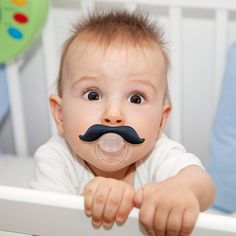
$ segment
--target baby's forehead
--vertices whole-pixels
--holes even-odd
[[[156,63],[159,69],[162,69],[167,72],[168,66],[160,46],[157,42],[149,41],[145,41],[141,43],[137,44],[130,42],[120,41],[116,40],[109,43],[108,45],[103,42],[99,42],[99,40],[86,40],[82,39],[82,41],[79,37],[72,41],[67,50],[64,62],[64,64],[68,64],[75,60],[77,61],[81,60],[86,57],[87,58],[92,58],[96,56],[97,58],[102,60],[105,57],[115,58],[125,60],[127,63],[134,62],[138,59],[142,59],[144,63],[153,62],[151,63]]]
[[[65,59],[63,73],[63,78],[64,82],[74,81],[75,80],[70,78],[78,78],[86,75],[97,75],[94,77],[105,77],[114,79],[123,77],[127,79],[126,81],[135,80],[151,80],[158,88],[162,83],[166,88],[167,84],[167,73],[165,61],[160,48],[158,44],[154,44],[133,45],[114,43],[107,46],[94,42],[76,40],[72,43],[70,48],[69,48]]]
[[[156,44],[150,45],[123,45],[115,43],[108,46],[106,46],[93,42],[88,42],[74,41],[68,51],[65,62],[64,75],[64,79],[69,80],[72,78],[90,78],[104,78],[115,79],[116,82],[120,81],[122,84],[124,81],[133,83],[136,81],[150,82],[155,86],[160,87],[163,83],[165,89],[167,83],[166,78],[166,68],[164,59],[162,55],[160,47]],[[120,79],[122,78],[127,78],[124,80]]]

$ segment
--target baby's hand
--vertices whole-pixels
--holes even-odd
[[[86,185],[84,193],[85,202],[84,200],[85,211],[87,215],[92,217],[92,222],[94,226],[99,227],[102,225],[107,228],[111,228],[114,222],[120,223],[124,223],[127,218],[129,213],[133,207],[133,199],[135,193],[133,187],[126,183],[122,181],[120,181],[110,178],[96,177]]]
[[[199,203],[196,197],[190,189],[183,185],[173,177],[160,183],[147,184],[136,193],[134,200],[134,205],[140,209],[139,219],[141,223],[147,231],[148,235],[153,236],[186,236],[191,234],[199,213]]]

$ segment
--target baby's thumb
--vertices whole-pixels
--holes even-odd
[[[136,208],[140,208],[143,202],[143,189],[142,188],[138,190],[135,194],[134,198],[133,203]]]

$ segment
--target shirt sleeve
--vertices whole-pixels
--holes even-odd
[[[69,169],[67,166],[65,158],[66,153],[61,153],[64,151],[59,149],[56,145],[45,144],[39,148],[35,154],[35,166],[34,177],[31,182],[31,187],[38,190],[56,192],[64,193],[69,194],[76,194],[76,188],[74,187],[70,177]]]
[[[194,155],[190,153],[186,153],[185,151],[177,150],[171,150],[163,160],[158,168],[155,172],[155,180],[158,182],[162,181],[170,177],[175,175],[185,168],[192,165],[196,165],[204,169],[204,168],[199,158]]]
[[[164,135],[158,141],[152,153],[145,162],[146,172],[147,178],[149,182],[160,182],[170,177],[175,175],[183,169],[187,167],[187,166],[196,165],[204,169],[200,159],[193,154],[186,152],[186,149],[180,144],[171,140]]]

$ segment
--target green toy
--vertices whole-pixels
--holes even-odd
[[[33,40],[39,32],[45,20],[47,15],[48,5],[48,0],[0,0],[0,63],[4,63],[16,57],[21,53],[31,44]]]

